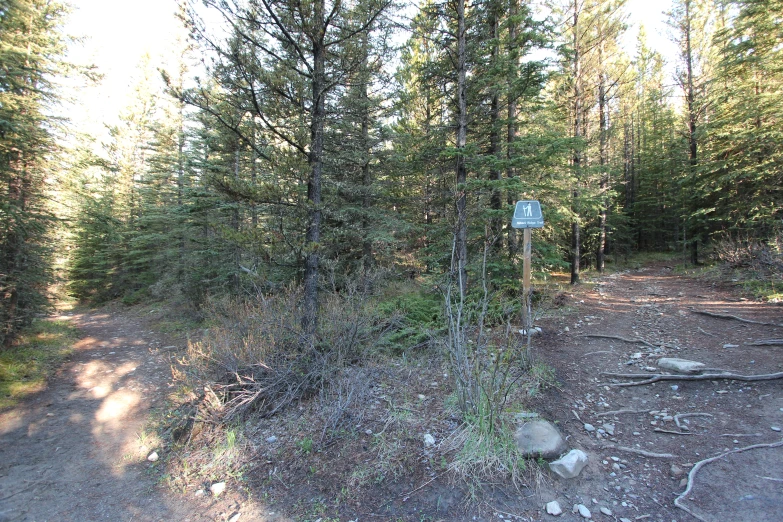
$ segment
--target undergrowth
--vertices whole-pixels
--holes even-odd
[[[0,351],[0,409],[11,407],[27,396],[42,390],[45,386],[47,380],[59,366],[72,352],[73,344],[78,339],[78,331],[69,321],[42,319],[36,319],[28,328],[21,333],[12,347]]]

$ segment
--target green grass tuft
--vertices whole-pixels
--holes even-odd
[[[74,342],[78,339],[78,331],[70,322],[60,320],[36,319],[30,327],[23,331],[16,343],[10,348],[0,351],[0,410],[12,407],[25,397],[44,389],[47,380],[59,366],[72,352]]]

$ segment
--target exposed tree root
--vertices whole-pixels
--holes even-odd
[[[732,450],[698,462],[692,468],[688,475],[687,485],[685,491],[678,496],[674,501],[674,505],[690,514],[703,522],[707,522],[707,520],[698,515],[686,506],[682,504],[683,499],[689,494],[693,487],[693,483],[695,476],[699,469],[705,465],[720,459],[734,453],[739,453],[753,449],[772,448],[783,446],[783,440],[778,442],[766,444],[758,444]]]
[[[622,341],[628,343],[635,344],[640,343],[652,348],[656,348],[659,347],[647,341],[640,338],[630,339],[618,336],[599,334],[583,334],[578,337],[600,338],[604,338]]]
[[[643,410],[623,409],[619,409],[621,410],[616,410],[599,413],[594,416],[600,417],[612,415],[616,415],[630,413],[638,414],[643,413],[648,413],[652,410]]]
[[[636,386],[654,383],[660,381],[684,381],[717,380],[721,379],[728,380],[733,380],[749,382],[775,380],[783,378],[783,372],[779,372],[771,374],[753,375],[748,376],[744,375],[730,373],[712,374],[688,375],[654,374],[626,374],[602,372],[601,375],[609,377],[632,379],[645,379],[645,380],[634,382],[612,383],[608,384],[609,386],[620,387]]]
[[[737,316],[727,314],[723,314],[715,313],[697,309],[691,308],[694,313],[705,315],[716,318],[731,319],[739,321],[745,323],[755,324],[768,326],[783,327],[783,324],[756,321],[742,318]]]
[[[675,458],[675,455],[668,453],[659,453],[651,452],[639,449],[621,446],[611,445],[603,445],[601,449],[614,449],[620,451],[638,454],[641,455],[652,458]]]
[[[656,428],[652,431],[659,433],[671,434],[678,435],[694,435],[693,433],[687,432],[676,431],[663,429],[661,428]]]
[[[747,346],[762,346],[779,345],[783,345],[783,339],[769,339],[767,340],[761,340],[750,343],[746,343]]]

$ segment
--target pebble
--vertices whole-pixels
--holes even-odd
[[[592,515],[590,511],[585,505],[581,504],[580,504],[576,506],[579,513],[583,518],[587,519],[591,519]]]
[[[607,508],[602,506],[600,509],[601,513],[608,516],[612,516],[612,512],[611,510]]]
[[[224,482],[219,482],[211,485],[210,488],[211,493],[216,497],[218,496],[225,491],[226,487],[226,483]]]
[[[684,474],[684,470],[675,464],[672,464],[670,468],[670,472],[673,477],[679,477],[683,475]]]
[[[425,434],[424,437],[424,441],[425,447],[430,447],[435,445],[435,438],[430,434]]]
[[[241,515],[241,513],[237,513],[235,514],[229,518],[227,522],[237,522],[239,519]]]
[[[771,426],[771,429],[776,432],[781,432],[781,428],[777,426]]]
[[[158,452],[154,451],[148,455],[147,460],[151,462],[156,462],[159,458]]]
[[[551,515],[556,516],[562,514],[562,509],[558,502],[556,501],[552,501],[546,504],[546,512]]]
[[[593,432],[597,430],[596,429],[592,424],[586,423],[584,425],[584,429],[589,432]]]
[[[679,484],[679,485],[681,488],[685,488],[686,487],[688,482],[687,478],[682,478]]]
[[[365,429],[365,434],[369,436],[371,436],[373,433],[371,429],[367,429],[366,431]]]
[[[278,438],[274,435],[267,438],[266,437],[266,442],[271,444],[272,443],[277,442]]]

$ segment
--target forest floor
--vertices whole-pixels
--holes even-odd
[[[67,315],[84,333],[72,356],[43,391],[0,415],[0,521],[11,520],[302,520],[399,520],[403,521],[584,520],[570,508],[584,503],[594,520],[705,521],[779,521],[783,499],[783,443],[783,384],[781,380],[746,382],[734,379],[668,380],[634,386],[615,386],[640,380],[603,374],[657,374],[656,362],[661,356],[684,358],[744,376],[783,372],[783,346],[751,344],[758,341],[783,338],[783,307],[743,298],[732,285],[684,275],[660,263],[643,268],[611,274],[568,290],[566,305],[540,322],[544,332],[533,344],[542,366],[554,369],[555,386],[530,391],[516,410],[534,412],[558,425],[570,447],[585,450],[590,462],[577,479],[559,480],[543,463],[530,461],[518,488],[499,480],[478,493],[468,484],[453,481],[446,471],[446,444],[458,427],[445,404],[450,393],[442,364],[429,355],[363,368],[362,400],[343,436],[323,438],[316,398],[271,419],[260,420],[246,427],[234,444],[247,452],[239,472],[228,477],[226,492],[214,498],[207,488],[222,477],[183,469],[183,460],[170,460],[149,419],[162,414],[174,387],[171,368],[185,341],[160,335],[146,313],[116,307]],[[566,512],[556,518],[545,513],[544,504],[556,499]],[[689,512],[674,506],[674,501],[686,488],[690,472],[691,490],[680,502]],[[428,449],[422,441],[424,433],[433,435],[437,445]],[[212,458],[225,460],[226,448],[213,450]],[[161,454],[157,463],[147,459],[154,450]],[[699,465],[702,460],[728,453],[722,458]]]

